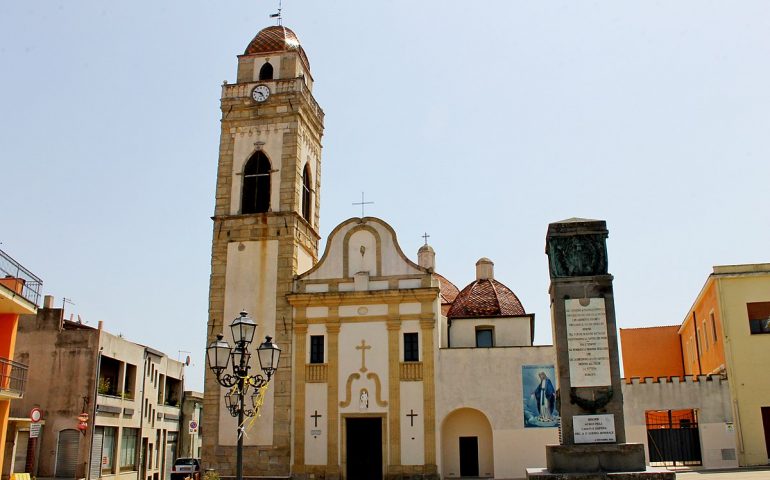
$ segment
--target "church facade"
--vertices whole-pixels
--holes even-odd
[[[486,258],[476,264],[476,279],[461,290],[437,272],[434,251],[426,242],[413,262],[400,248],[394,229],[374,216],[344,220],[329,234],[323,255],[319,260],[319,217],[323,112],[312,97],[313,80],[307,56],[294,33],[281,25],[262,29],[238,59],[237,83],[222,85],[222,124],[215,206],[207,344],[221,333],[232,344],[228,325],[244,309],[258,322],[255,340],[271,334],[282,350],[279,368],[268,390],[260,415],[244,423],[244,476],[253,477],[352,479],[403,478],[524,477],[524,467],[545,464],[545,444],[559,442],[553,346],[533,346],[534,315],[527,313],[513,291],[494,278],[494,264]],[[235,474],[236,424],[223,401],[226,391],[208,370],[205,382],[202,463],[227,477]]]

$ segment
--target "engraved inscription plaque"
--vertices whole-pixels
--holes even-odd
[[[605,301],[603,298],[565,299],[566,324],[571,387],[586,387],[607,386],[611,385],[610,360],[607,331],[607,322],[605,306]]]
[[[614,419],[614,415],[610,414],[605,414],[601,415],[577,415],[573,417],[573,423],[574,439],[576,444],[595,443],[611,443],[616,441]]]

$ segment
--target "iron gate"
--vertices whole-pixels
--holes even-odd
[[[695,410],[665,410],[665,411],[646,412],[647,426],[647,435],[650,464],[657,466],[695,465],[702,465],[702,459],[697,418]]]

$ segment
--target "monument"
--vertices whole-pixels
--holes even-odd
[[[527,478],[531,480],[578,479],[582,480],[607,479],[624,480],[628,479],[673,480],[675,473],[646,468],[644,445],[639,443],[626,443],[613,292],[613,277],[608,272],[606,241],[608,234],[605,221],[573,218],[549,225],[546,242],[546,252],[549,260],[551,311],[561,409],[560,445],[546,445],[546,468],[527,468]]]

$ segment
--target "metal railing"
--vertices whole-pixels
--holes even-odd
[[[20,264],[4,251],[0,250],[0,286],[10,290],[36,305],[38,305],[42,284],[42,280]]]
[[[8,394],[19,398],[23,397],[25,389],[27,377],[28,366],[5,358],[0,357],[0,394]]]

